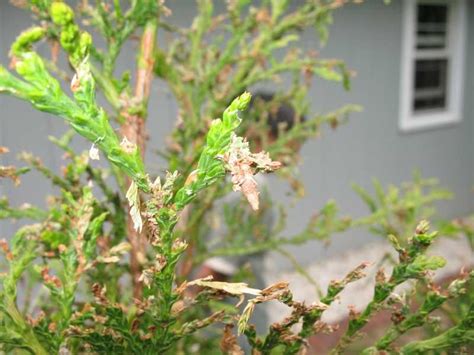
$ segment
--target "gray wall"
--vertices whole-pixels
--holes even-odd
[[[313,112],[324,112],[349,102],[364,105],[363,113],[352,115],[349,123],[335,131],[326,130],[322,137],[305,145],[302,152],[303,158],[301,173],[307,189],[307,195],[290,209],[288,220],[288,235],[299,231],[313,213],[329,199],[335,199],[345,215],[361,216],[368,212],[349,185],[354,182],[369,188],[371,177],[377,177],[385,184],[410,180],[413,169],[420,169],[425,177],[438,177],[443,185],[456,193],[455,200],[440,205],[441,214],[448,217],[465,215],[474,211],[474,200],[471,192],[474,181],[474,128],[473,107],[474,72],[470,66],[474,57],[474,3],[469,1],[469,19],[464,120],[456,125],[413,133],[401,133],[398,128],[401,37],[401,1],[393,1],[389,7],[380,0],[369,0],[364,6],[349,6],[337,13],[328,44],[322,51],[323,56],[344,59],[357,73],[351,92],[345,92],[337,85],[315,80],[315,87],[310,93]],[[11,163],[15,154],[24,150],[34,152],[49,166],[58,169],[60,165],[60,152],[48,142],[47,136],[64,131],[64,123],[49,115],[36,112],[27,104],[9,97],[0,96],[0,144],[10,147],[13,153],[2,158],[5,164]],[[148,162],[153,171],[158,171],[160,166],[152,151],[161,145],[165,134],[170,131],[175,117],[176,106],[165,86],[157,81],[152,93],[153,98],[150,113],[149,126],[153,139],[150,143]],[[349,248],[355,247],[374,239],[361,230],[334,237],[332,244],[327,248],[317,241],[301,248],[289,248],[304,263],[320,259]],[[50,185],[35,172],[23,177],[23,184],[15,189],[11,183],[2,181],[0,187],[14,205],[29,202],[42,205],[51,189]],[[7,1],[0,1],[0,61],[7,64],[8,47],[16,35],[29,25],[29,15],[10,6]],[[194,10],[187,0],[177,0],[172,7],[179,7],[174,16],[179,24],[188,24]],[[285,201],[286,186],[280,182],[271,181],[279,201]],[[314,48],[317,44],[312,30],[303,35],[307,48]],[[124,67],[133,60],[134,46],[126,50],[121,62]],[[0,222],[0,238],[12,233],[12,225]],[[286,268],[287,263],[282,262],[279,268]],[[83,142],[80,146],[89,146]]]
[[[311,93],[314,110],[329,109],[348,102],[360,104],[364,107],[363,113],[352,116],[349,124],[334,132],[327,132],[322,139],[309,143],[303,151],[304,161],[301,169],[307,188],[308,196],[289,217],[295,227],[301,219],[307,217],[314,208],[330,198],[334,198],[345,212],[354,216],[363,215],[367,210],[350,188],[351,181],[370,189],[372,177],[377,177],[385,184],[398,184],[411,178],[414,169],[419,169],[424,177],[438,177],[442,185],[455,192],[455,200],[439,204],[440,213],[447,217],[466,215],[474,210],[474,195],[472,191],[474,180],[474,142],[473,138],[474,120],[473,92],[474,74],[472,67],[474,56],[474,1],[468,1],[468,24],[467,35],[465,97],[464,119],[460,124],[412,133],[403,133],[398,130],[401,39],[402,27],[402,1],[392,1],[390,6],[383,5],[383,1],[370,0],[361,6],[349,6],[337,12],[328,45],[322,52],[325,56],[345,59],[349,67],[358,71],[350,93],[345,93],[337,86],[318,83]],[[365,242],[370,239],[362,232],[352,232],[333,239],[332,245],[327,249],[321,248],[316,242],[310,254],[307,247],[294,251],[305,260],[316,259]],[[313,34],[308,31],[305,40],[308,46],[314,46]]]

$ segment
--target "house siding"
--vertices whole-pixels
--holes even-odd
[[[363,106],[363,112],[351,115],[349,123],[333,132],[327,131],[322,138],[308,143],[303,150],[303,161],[301,172],[307,188],[307,197],[287,216],[292,228],[296,229],[306,221],[317,206],[329,199],[335,199],[343,212],[356,217],[367,214],[367,209],[351,188],[352,181],[371,190],[371,179],[376,176],[384,186],[410,180],[414,170],[418,169],[424,177],[437,177],[442,186],[454,192],[455,198],[451,201],[443,202],[438,205],[441,217],[464,216],[474,211],[474,173],[473,154],[474,106],[473,99],[474,71],[471,66],[474,58],[474,1],[468,1],[468,17],[465,69],[464,116],[461,122],[448,126],[408,133],[399,131],[399,92],[401,78],[402,18],[402,1],[393,1],[388,6],[382,1],[369,0],[360,6],[347,6],[336,13],[328,44],[320,51],[323,57],[342,58],[357,74],[352,83],[351,91],[345,92],[335,84],[329,84],[319,81],[309,95],[314,111],[330,110],[346,103],[356,103]],[[292,249],[303,263],[330,256],[376,239],[362,231],[353,231],[335,237],[328,248],[317,242],[310,246]],[[314,33],[308,30],[304,37],[307,48],[315,47]]]

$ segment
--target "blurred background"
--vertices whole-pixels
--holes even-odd
[[[300,172],[306,188],[306,196],[296,201],[287,194],[288,186],[272,178],[271,190],[276,201],[290,205],[287,230],[288,236],[297,233],[313,214],[330,199],[337,201],[342,214],[358,218],[368,214],[368,209],[350,186],[354,182],[372,192],[371,178],[377,177],[385,187],[411,180],[414,170],[419,170],[424,177],[437,177],[442,186],[454,192],[454,199],[438,204],[439,215],[444,218],[464,217],[474,212],[474,69],[474,1],[435,1],[442,6],[428,7],[413,1],[393,0],[389,6],[378,0],[368,0],[361,6],[347,6],[336,12],[327,46],[320,49],[312,29],[303,34],[304,49],[320,50],[323,57],[343,59],[356,74],[350,91],[346,92],[340,86],[315,79],[309,97],[312,112],[325,112],[347,103],[360,104],[364,111],[350,115],[349,122],[335,130],[326,129],[321,137],[303,145]],[[0,146],[7,146],[13,154],[0,156],[2,165],[20,165],[13,158],[22,151],[32,152],[43,160],[44,164],[57,172],[61,166],[61,151],[47,140],[49,135],[58,136],[66,130],[65,123],[51,115],[37,112],[24,102],[2,95],[0,99]],[[287,248],[306,269],[314,273],[326,270],[325,279],[333,278],[330,269],[343,274],[371,252],[377,253],[381,239],[368,233],[365,229],[357,229],[332,237],[330,244],[314,241],[306,245]],[[158,173],[163,169],[155,150],[163,148],[165,138],[175,124],[177,105],[165,84],[155,79],[152,90],[148,124],[151,139],[148,144],[147,163],[151,171]],[[27,202],[40,206],[45,205],[47,195],[54,190],[50,183],[34,171],[22,177],[22,184],[16,189],[10,181],[0,180],[0,196],[7,195],[14,206]],[[14,7],[7,1],[0,1],[0,61],[7,64],[9,46],[15,37],[30,24],[29,14]],[[196,12],[193,2],[186,0],[169,1],[173,14],[167,21],[187,27]],[[265,272],[269,281],[291,275],[293,269],[288,260],[276,255],[266,261]],[[119,69],[126,68],[135,60],[136,44],[132,43],[121,55]],[[0,237],[10,236],[18,226],[0,220]],[[295,276],[296,290],[304,295],[305,283]],[[78,148],[88,149],[90,145],[79,138],[75,140]],[[472,258],[467,249],[459,258]],[[162,34],[158,43],[166,43],[167,37]],[[341,259],[346,262],[341,269]]]

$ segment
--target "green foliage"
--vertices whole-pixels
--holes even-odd
[[[0,199],[0,219],[20,219],[25,218],[35,220],[43,220],[46,216],[46,212],[33,206],[27,205],[20,206],[19,208],[12,208],[9,204],[8,200],[5,198]]]
[[[223,164],[217,158],[223,156],[229,149],[231,142],[232,133],[237,129],[241,121],[237,113],[246,109],[250,101],[251,97],[249,93],[244,93],[233,101],[229,107],[224,111],[222,121],[218,119],[212,122],[208,133],[206,137],[206,144],[199,158],[197,168],[191,173],[195,175],[195,180],[178,190],[175,197],[176,207],[179,210],[192,201],[196,196],[199,191],[204,189],[226,174]]]
[[[407,314],[405,319],[401,320],[398,324],[395,324],[390,327],[382,338],[378,340],[374,348],[365,350],[369,353],[375,350],[385,350],[389,349],[391,344],[399,337],[411,329],[422,326],[429,321],[429,315],[449,299],[457,297],[466,292],[466,284],[473,281],[474,273],[471,272],[468,279],[457,280],[453,281],[449,287],[443,292],[433,287],[426,295],[420,307],[413,314]],[[412,353],[421,352],[421,350],[416,350],[418,342],[414,342],[403,347],[402,352],[407,354]],[[447,347],[453,346],[459,343],[469,343],[468,335],[460,341],[454,338],[450,339],[451,343]],[[431,350],[438,349],[441,347],[431,348]],[[428,350],[427,346],[424,351]],[[471,317],[468,313],[467,317]]]
[[[402,354],[422,354],[431,351],[438,351],[442,349],[452,349],[464,344],[472,344],[474,340],[474,309],[471,304],[471,307],[466,315],[458,325],[454,326],[437,336],[427,339],[413,342],[408,344],[401,349]]]
[[[392,234],[402,236],[401,242],[405,243],[412,231],[420,220],[434,218],[435,216],[435,204],[440,201],[447,200],[452,198],[452,193],[439,187],[439,182],[435,179],[423,179],[420,174],[416,171],[412,182],[403,183],[401,187],[391,185],[385,190],[377,179],[373,179],[374,192],[374,196],[355,183],[352,187],[366,204],[372,214],[357,221],[357,225],[367,226],[372,233],[385,237]],[[443,230],[444,233],[449,226],[445,223]]]
[[[63,92],[57,80],[50,75],[42,59],[33,51],[29,49],[30,44],[44,36],[46,32],[40,28],[33,28],[21,34],[11,48],[16,71],[24,80],[15,77],[4,68],[0,66],[0,90],[30,102],[36,108],[62,117],[68,121],[77,132],[98,146],[112,163],[115,164],[132,177],[139,187],[145,191],[149,191],[147,176],[137,147],[126,143],[120,144],[119,140],[109,122],[104,110],[98,107],[95,102],[95,95],[94,80],[89,70],[88,57],[91,36],[83,32],[78,40],[70,39],[71,43],[65,48],[75,48],[74,52],[70,53],[70,59],[76,70],[76,74],[71,85],[75,101]],[[64,45],[64,40],[60,43]]]
[[[409,241],[408,248],[396,248],[399,255],[399,261],[394,267],[390,276],[387,278],[383,270],[379,270],[375,286],[373,299],[360,315],[354,315],[349,321],[348,329],[345,334],[341,339],[336,351],[342,351],[351,341],[354,337],[368,322],[373,313],[380,309],[382,305],[392,293],[399,284],[411,279],[425,279],[428,271],[444,267],[446,262],[443,258],[435,256],[429,257],[423,254],[435,238],[436,233],[428,233],[428,225],[426,221],[422,221],[418,226],[415,234]],[[393,235],[392,239],[397,239]],[[438,305],[433,308],[440,307]]]
[[[77,11],[62,1],[30,0],[18,4],[34,14],[36,25],[22,32],[10,47],[10,70],[0,65],[0,91],[30,103],[35,108],[61,118],[72,128],[64,136],[48,138],[66,154],[61,175],[51,170],[32,154],[23,152],[20,157],[29,167],[0,166],[0,176],[19,184],[19,177],[33,168],[57,187],[57,194],[49,199],[45,210],[27,204],[13,208],[5,197],[0,200],[0,219],[23,219],[35,222],[20,228],[8,241],[0,239],[0,248],[3,253],[0,296],[0,352],[45,354],[64,353],[160,354],[165,353],[217,352],[217,341],[225,327],[219,349],[225,353],[243,353],[232,330],[235,325],[256,352],[297,354],[314,334],[335,330],[321,320],[324,312],[333,305],[347,285],[363,278],[367,264],[361,264],[343,279],[331,282],[319,301],[309,305],[295,300],[285,281],[258,291],[243,282],[231,283],[202,279],[188,281],[192,274],[207,258],[244,256],[274,250],[289,258],[297,270],[317,288],[317,283],[282,246],[299,245],[312,240],[328,241],[331,235],[362,225],[390,240],[400,256],[389,277],[379,271],[372,300],[361,314],[352,314],[347,331],[334,351],[343,352],[377,311],[394,303],[395,287],[410,281],[425,287],[419,307],[411,312],[406,302],[401,306],[404,318],[394,324],[365,352],[395,351],[399,336],[430,323],[430,314],[457,301],[458,318],[432,336],[402,345],[402,353],[421,353],[436,347],[451,349],[472,341],[472,300],[464,301],[473,275],[457,278],[444,291],[432,286],[429,271],[444,267],[444,259],[424,254],[437,235],[428,231],[428,223],[419,221],[433,216],[432,203],[450,196],[432,181],[416,177],[413,183],[386,191],[375,181],[375,198],[358,186],[356,190],[369,207],[371,216],[357,220],[341,217],[335,201],[328,201],[296,235],[284,235],[286,214],[282,206],[276,226],[266,226],[264,215],[275,205],[268,193],[260,195],[253,175],[275,171],[288,182],[299,197],[305,193],[297,174],[298,153],[294,146],[319,135],[324,124],[335,128],[360,107],[351,104],[323,114],[310,112],[306,96],[312,78],[334,82],[349,90],[351,73],[341,60],[323,58],[299,49],[301,30],[314,26],[322,44],[326,42],[335,9],[345,2],[307,1],[293,7],[290,1],[261,1],[258,6],[247,0],[229,0],[223,13],[217,13],[211,0],[197,0],[197,14],[189,28],[178,28],[166,22],[170,12],[161,0],[123,1],[81,1]],[[151,81],[154,75],[165,81],[177,100],[180,114],[166,150],[159,153],[166,158],[165,173],[156,176],[145,169],[146,123]],[[269,301],[278,301],[289,307],[290,315],[260,335],[251,323],[254,308]],[[270,142],[266,129],[266,118],[283,103],[296,108],[295,125]],[[231,190],[241,191],[248,202],[223,206],[226,235],[218,235],[213,248],[208,241],[212,212]],[[117,60],[125,44],[140,35],[135,75],[118,73]],[[289,85],[275,85],[275,95],[269,102],[252,101],[248,90],[260,83],[278,84],[282,77],[290,78]],[[465,234],[472,241],[472,227],[457,220],[442,224],[441,235]],[[92,145],[86,152],[77,152],[71,147],[78,134]],[[51,59],[36,50],[42,40],[52,44]],[[158,30],[171,32],[169,44],[157,46]],[[65,53],[71,66],[63,69],[56,61],[59,49]],[[232,296],[247,304],[243,310],[226,302]],[[110,164],[106,167],[90,163],[104,156]],[[89,32],[101,37],[103,47],[96,44]],[[102,108],[96,99],[100,94],[108,101]],[[266,150],[254,154],[249,147],[262,146]],[[59,78],[71,86],[67,91]]]

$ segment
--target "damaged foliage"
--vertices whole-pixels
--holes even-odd
[[[299,245],[311,240],[325,241],[355,225],[368,225],[370,230],[389,237],[400,256],[390,276],[378,272],[373,299],[360,314],[353,310],[349,326],[334,352],[343,352],[377,311],[393,302],[395,287],[410,280],[429,286],[420,305],[414,312],[406,312],[365,352],[400,351],[408,354],[463,345],[472,339],[472,308],[460,307],[458,320],[430,338],[414,341],[399,348],[394,345],[400,336],[429,322],[431,313],[466,295],[473,274],[463,275],[444,290],[431,284],[429,272],[444,265],[442,258],[424,255],[435,236],[424,222],[415,227],[419,220],[431,216],[431,209],[423,209],[438,199],[448,197],[431,182],[418,179],[400,193],[395,187],[386,192],[376,183],[376,199],[356,188],[371,210],[371,216],[356,220],[341,216],[334,201],[327,202],[296,235],[285,235],[285,209],[281,207],[276,226],[266,226],[263,216],[276,204],[258,185],[255,174],[277,172],[300,198],[305,192],[297,173],[298,152],[295,146],[320,135],[323,127],[337,128],[359,106],[347,105],[324,114],[311,112],[307,94],[315,78],[338,83],[347,90],[353,75],[339,59],[323,58],[318,52],[301,50],[301,32],[311,26],[322,44],[326,43],[333,12],[349,1],[304,1],[294,6],[289,0],[252,2],[245,0],[229,0],[218,13],[212,0],[197,0],[197,14],[189,27],[179,28],[167,19],[173,15],[163,0],[77,2],[77,9],[60,0],[20,0],[13,3],[33,14],[34,24],[19,35],[10,48],[10,64],[0,65],[0,92],[30,103],[34,108],[62,119],[71,129],[60,137],[48,137],[64,154],[61,171],[55,172],[30,152],[19,156],[29,167],[0,166],[0,175],[18,184],[20,176],[32,168],[56,188],[42,209],[26,203],[16,207],[5,198],[0,199],[0,219],[21,219],[25,224],[12,235],[0,238],[0,353],[64,354],[107,353],[119,354],[212,353],[244,354],[243,338],[257,354],[306,352],[312,335],[335,331],[338,326],[324,322],[322,317],[349,284],[364,278],[365,262],[341,280],[332,281],[319,299],[309,304],[295,300],[288,282],[283,281],[260,290],[245,282],[226,282],[203,279],[190,281],[196,268],[211,256],[235,257],[273,250],[286,256],[310,283],[318,284],[282,246]],[[150,90],[155,77],[164,81],[176,100],[178,117],[163,151],[164,164],[159,172],[146,165],[148,104],[159,91]],[[241,192],[245,200],[237,206],[226,206],[223,210],[227,235],[218,235],[212,249],[208,240],[212,211],[231,189]],[[288,316],[270,326],[265,334],[256,334],[254,310],[267,302],[281,302],[287,307]],[[294,107],[294,125],[277,127],[278,138],[268,140],[268,117],[283,105]],[[129,71],[120,72],[119,57],[139,37],[134,75]],[[268,102],[252,98],[249,89],[269,82],[276,92]],[[474,235],[468,224],[459,222],[443,226],[445,231]],[[75,152],[75,139],[86,139],[88,150]],[[158,32],[168,32],[167,41],[159,42]],[[434,187],[427,197],[421,193],[425,187]],[[228,297],[238,298],[237,305],[228,304]],[[68,64],[61,63],[60,54],[64,54]],[[0,146],[0,155],[8,152]]]

